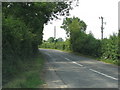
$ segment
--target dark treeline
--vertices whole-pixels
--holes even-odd
[[[2,75],[3,73],[3,84],[7,83],[11,79],[21,72],[23,71],[22,64],[23,63],[27,61],[25,60],[31,60],[30,58],[36,55],[38,51],[38,44],[39,46],[42,42],[43,28],[44,24],[47,24],[48,21],[54,19],[52,18],[57,18],[57,15],[67,15],[69,14],[69,10],[72,9],[71,4],[73,2],[66,3],[68,2],[54,2],[50,3],[44,2],[35,3],[26,2],[22,3],[15,2],[17,3],[10,2],[2,3],[2,34],[3,38],[2,43],[2,48],[3,63],[2,61],[3,70]]]
[[[51,43],[47,42],[44,42],[41,47],[48,48],[52,48],[64,50],[71,50],[71,51],[80,53],[86,55],[92,56],[98,58],[102,60],[102,59],[106,61],[107,63],[107,61],[111,62],[115,64],[119,64],[120,66],[120,63],[117,61],[120,59],[120,55],[119,53],[120,49],[119,47],[120,45],[118,45],[118,41],[120,40],[120,36],[119,36],[116,34],[111,35],[109,38],[110,39],[105,38],[102,40],[94,38],[95,37],[91,34],[93,33],[86,34],[86,32],[85,32],[87,27],[86,23],[78,18],[76,17],[72,17],[74,18],[66,18],[63,22],[62,26],[60,27],[63,28],[65,30],[68,37],[68,39],[66,41],[62,42],[55,42]]]

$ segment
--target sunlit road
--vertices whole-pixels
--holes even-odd
[[[60,51],[56,50],[44,49],[40,49],[40,50],[43,54],[45,57],[46,61],[45,68],[46,72],[44,77],[47,85],[45,86],[48,88],[118,88],[118,67],[113,65],[104,63],[99,61],[93,60],[89,58],[84,57],[75,55],[73,54]]]

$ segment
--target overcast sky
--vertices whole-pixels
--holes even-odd
[[[78,17],[82,20],[87,24],[87,28],[86,32],[89,33],[91,31],[93,34],[95,38],[100,39],[101,37],[101,19],[98,18],[101,16],[105,17],[104,18],[104,22],[106,22],[106,25],[104,25],[104,38],[107,37],[108,37],[114,33],[118,33],[118,3],[120,0],[79,0],[79,6],[74,8],[74,9],[70,11],[71,16],[69,17],[74,17],[72,16]],[[62,29],[60,27],[63,21],[64,20],[61,20],[65,17],[61,17],[62,19],[60,20],[56,20],[52,21],[52,24],[48,23],[50,24],[44,26],[44,32],[43,30],[44,36],[43,34],[43,39],[46,40],[50,37],[53,37],[54,35],[54,26],[56,26],[56,36],[57,38],[62,37],[64,40],[66,36],[66,35],[65,31]]]

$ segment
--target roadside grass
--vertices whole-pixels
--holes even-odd
[[[102,61],[106,63],[113,64],[119,66],[120,66],[120,61],[119,60],[115,60],[105,59],[99,59],[99,61]]]
[[[31,60],[26,60],[26,62],[21,65],[23,68],[23,72],[20,72],[20,73],[16,75],[16,77],[9,82],[5,85],[4,84],[3,88],[38,88],[44,84],[44,82],[43,81],[40,72],[41,74],[44,63],[44,59],[42,55],[43,54],[38,53],[40,54],[36,55],[33,59],[32,57]]]
[[[76,55],[77,55],[90,58],[94,60],[101,61],[109,64],[113,64],[119,66],[120,66],[120,61],[118,60],[114,60],[106,59],[102,59],[100,58],[87,55],[85,55],[75,52],[70,52],[72,53]]]
[[[102,59],[100,58],[87,55],[85,55],[75,52],[70,52],[72,53],[76,55],[77,55],[90,58],[94,60],[101,61],[109,64],[113,64],[119,66],[120,66],[120,61],[118,60],[114,60],[106,59]]]

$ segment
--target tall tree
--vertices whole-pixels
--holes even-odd
[[[24,62],[24,57],[34,56],[32,55],[38,52],[38,45],[42,43],[43,31],[44,24],[47,24],[48,21],[53,19],[54,18],[58,18],[57,15],[66,15],[68,14],[70,9],[72,8],[71,5],[72,2],[68,2],[64,1],[65,2],[32,2],[6,2],[2,3],[2,19],[3,24],[2,28],[3,32],[2,31],[3,37],[2,43],[3,47],[3,69],[3,84],[7,82],[17,73],[12,71],[22,70],[20,69],[23,67],[19,66],[19,62]]]
[[[74,17],[72,18],[65,18],[61,27],[62,28],[66,31],[67,36],[70,37],[71,33],[71,32],[78,31],[85,31],[87,27],[86,23],[78,18],[79,17]]]
[[[70,39],[71,46],[70,46],[73,51],[75,51],[79,49],[77,47],[79,42],[78,41],[79,38],[83,36],[80,35],[84,34],[84,30],[85,31],[87,26],[84,21],[80,20],[78,17],[74,17],[72,18],[66,18],[63,22],[62,26],[60,27],[63,28],[66,32],[67,36],[71,38]],[[75,47],[76,45],[76,49]]]

